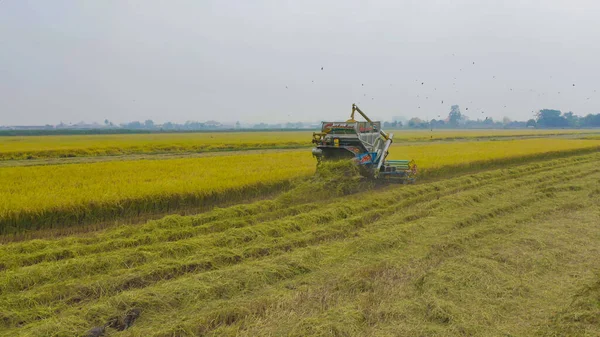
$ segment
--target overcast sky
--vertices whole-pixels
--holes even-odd
[[[116,122],[151,119],[158,123],[166,121],[207,120],[254,122],[311,121],[327,119],[346,120],[353,102],[371,115],[385,120],[396,116],[434,118],[447,115],[451,104],[459,104],[462,111],[473,119],[480,117],[528,119],[540,108],[554,108],[579,114],[600,113],[600,2],[575,0],[439,1],[422,0],[408,1],[389,0],[369,1],[337,0],[268,1],[154,0],[0,0],[0,125],[10,125],[109,120]]]

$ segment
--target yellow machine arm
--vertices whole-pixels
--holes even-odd
[[[352,104],[352,112],[350,118],[347,122],[355,122],[354,116],[357,111],[367,122],[372,123],[373,123],[366,115],[356,104]],[[384,138],[386,140],[390,139],[389,135],[387,133],[380,129],[380,133]]]

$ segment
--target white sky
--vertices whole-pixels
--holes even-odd
[[[31,124],[109,120],[116,122],[151,119],[158,123],[166,121],[207,120],[254,122],[314,121],[326,119],[345,120],[353,102],[375,118],[389,119],[393,116],[432,118],[445,117],[453,104],[460,104],[462,112],[474,119],[488,117],[526,120],[532,116],[532,109],[553,108],[578,114],[600,113],[600,1],[469,1],[393,0],[365,1],[343,0],[328,1],[138,0],[0,0],[0,125]]]

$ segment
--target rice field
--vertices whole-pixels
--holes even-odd
[[[219,132],[211,133],[176,133],[140,134],[53,136],[22,136],[0,137],[0,160],[11,160],[60,157],[78,157],[158,153],[208,152],[258,149],[295,148],[310,145],[311,134],[306,132],[237,132],[233,133]]]
[[[414,159],[420,167],[422,173],[432,175],[445,173],[460,168],[470,168],[474,169],[481,168],[498,163],[515,164],[521,160],[529,160],[536,157],[545,158],[570,152],[585,151],[597,151],[600,146],[600,140],[580,139],[535,138],[537,139],[528,139],[504,141],[487,141],[465,142],[436,143],[412,145],[399,142],[394,143],[390,151],[389,159]]]
[[[493,136],[456,135],[469,141],[451,142],[402,141],[398,137],[390,151],[391,159],[414,159],[419,166],[419,182],[413,185],[377,185],[360,177],[352,163],[328,163],[317,173],[310,149],[234,152],[208,156],[130,158],[72,163],[58,159],[29,166],[2,166],[0,175],[0,336],[140,336],[600,336],[600,165],[600,139],[572,137],[497,138]]]
[[[167,153],[199,153],[221,151],[234,151],[258,149],[276,149],[310,147],[311,131],[283,132],[237,132],[169,133],[145,134],[95,135],[45,136],[0,136],[0,160],[22,160],[48,158],[80,157]],[[554,136],[569,136],[578,137],[600,135],[600,130],[416,130],[395,130],[394,134],[397,141],[429,141],[500,138]]]
[[[545,161],[418,184],[327,198],[288,201],[285,197],[215,210],[192,216],[172,216],[134,226],[117,226],[90,235],[16,242],[0,246],[0,336],[85,336],[92,328],[104,328],[107,336],[386,336],[392,335],[423,336],[441,335],[592,336],[600,334],[598,299],[600,231],[599,153]]]
[[[314,173],[314,161],[308,153],[273,152],[266,157],[257,154],[185,159],[106,162],[87,164],[57,165],[0,168],[0,233],[15,233],[19,231],[86,223],[136,216],[223,203],[230,200],[242,200],[280,189],[294,179]]]
[[[17,233],[22,231],[114,220],[126,217],[138,217],[147,214],[166,213],[188,208],[206,208],[230,200],[241,200],[262,195],[285,188],[291,180],[304,178],[314,173],[315,161],[307,150],[299,151],[182,159],[122,161],[79,164],[0,168],[0,233]],[[421,169],[422,178],[450,173],[467,169],[477,169],[499,163],[515,163],[536,158],[549,158],[567,153],[596,151],[600,146],[600,140],[559,139],[526,139],[522,140],[423,144],[407,146],[400,144],[393,146],[391,159],[414,159]]]

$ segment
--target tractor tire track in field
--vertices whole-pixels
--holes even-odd
[[[17,324],[25,324],[48,318],[70,308],[55,301],[66,301],[72,306],[78,307],[94,303],[95,299],[117,297],[124,293],[145,291],[159,282],[168,284],[204,271],[211,273],[222,273],[233,272],[232,267],[239,264],[245,265],[283,258],[298,249],[302,250],[328,242],[332,243],[353,237],[359,231],[370,230],[377,224],[386,223],[388,218],[393,217],[402,223],[411,223],[425,218],[435,211],[450,207],[464,207],[492,199],[498,195],[509,193],[512,189],[522,186],[536,186],[540,188],[568,179],[575,179],[599,172],[587,161],[574,168],[550,162],[551,169],[544,169],[544,165],[531,165],[517,172],[524,175],[520,179],[516,173],[514,177],[505,172],[487,173],[464,178],[444,190],[441,183],[424,184],[415,188],[433,187],[433,191],[422,195],[416,195],[413,199],[399,200],[397,194],[391,203],[384,203],[386,208],[374,210],[358,216],[350,216],[355,212],[364,212],[364,207],[345,212],[338,210],[323,222],[300,230],[293,228],[287,232],[268,232],[276,228],[279,222],[275,221],[263,231],[254,234],[258,236],[273,236],[278,239],[255,246],[251,246],[253,239],[246,241],[221,242],[220,246],[229,249],[238,248],[237,253],[222,255],[209,262],[204,259],[197,259],[178,264],[176,260],[168,261],[159,258],[156,264],[148,262],[148,268],[144,269],[128,268],[118,269],[116,274],[130,273],[134,276],[129,276],[98,281],[94,279],[95,274],[89,274],[89,284],[85,287],[85,279],[62,282],[55,286],[43,285],[44,280],[36,280],[32,285],[19,289],[19,284],[27,284],[27,279],[14,277],[19,270],[6,271],[0,275],[5,280],[9,280],[10,285],[3,283],[3,295],[0,300],[5,303],[10,303],[15,311],[22,306],[31,307],[34,320],[21,317],[5,318],[6,327],[13,327]],[[311,268],[304,268],[283,263],[280,268],[282,280],[309,272]],[[67,275],[81,266],[63,270],[59,275]],[[14,287],[20,290],[30,289],[18,296],[13,296]],[[506,184],[492,185],[508,178],[515,178]],[[51,270],[55,266],[51,263],[43,263],[43,268]],[[292,237],[287,241],[279,242],[281,237]],[[282,265],[292,269],[292,273],[286,272]],[[409,206],[414,206],[417,210],[405,209]],[[385,191],[391,195],[395,195],[395,191]],[[455,186],[467,182],[467,186]],[[510,212],[510,209],[505,209],[501,212]],[[50,282],[54,279],[49,277],[46,281]],[[327,229],[320,229],[325,224]],[[170,247],[164,250],[171,252]],[[461,201],[455,201],[459,196]]]

